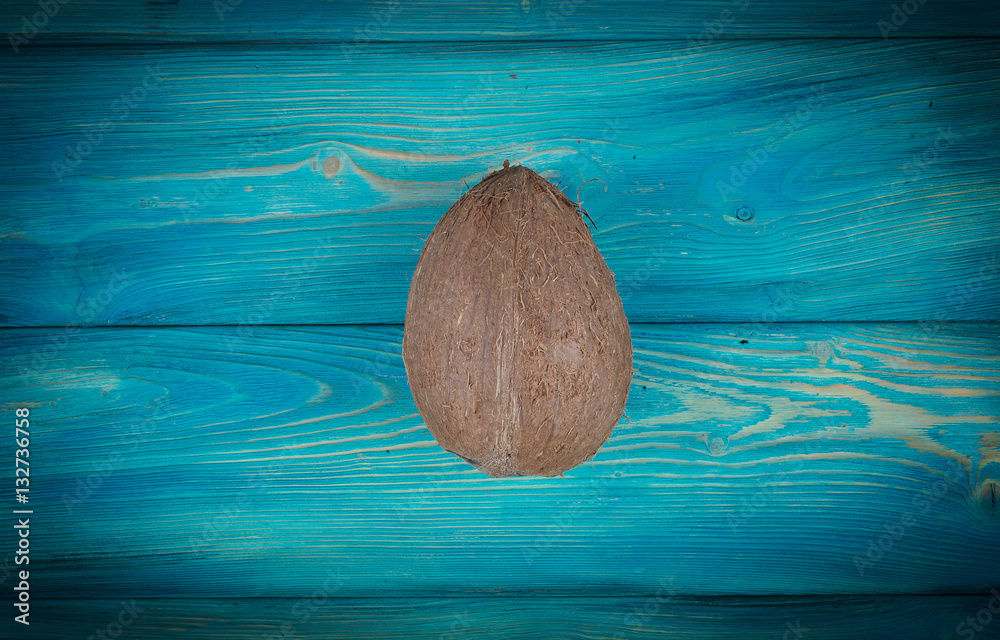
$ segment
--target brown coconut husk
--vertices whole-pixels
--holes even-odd
[[[624,411],[632,375],[632,348],[628,323],[613,278],[575,204],[552,184],[525,166],[511,166],[492,173],[463,195],[441,218],[423,248],[411,284],[405,320],[403,358],[416,405],[438,443],[490,476],[556,476],[591,458],[605,442]]]

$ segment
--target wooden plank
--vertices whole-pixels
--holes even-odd
[[[91,599],[42,601],[33,617],[29,636],[35,640],[62,640],[104,632],[108,638],[121,627],[122,637],[139,637],[149,640],[171,640],[181,635],[192,640],[240,637],[245,639],[294,637],[299,639],[448,640],[477,637],[485,640],[575,638],[598,640],[640,639],[799,640],[858,638],[904,638],[911,640],[950,638],[985,640],[1000,638],[1000,597],[990,593],[963,595],[911,596],[845,596],[793,598],[690,598],[671,593],[669,586],[641,597],[580,596],[576,597],[496,596],[348,599],[335,597],[335,582],[328,589],[293,599]]]
[[[8,51],[29,52],[37,46],[86,43],[241,42],[283,41],[345,43],[348,50],[375,41],[480,41],[622,40],[679,39],[697,44],[718,39],[776,38],[844,38],[997,37],[1000,30],[995,4],[986,0],[916,0],[894,3],[872,3],[861,0],[819,0],[812,2],[729,0],[662,2],[643,0],[624,4],[606,0],[524,0],[508,2],[449,1],[422,3],[358,1],[350,3],[309,0],[286,4],[255,0],[217,0],[193,3],[169,2],[139,4],[122,0],[97,0],[83,4],[62,0],[49,2],[51,17],[39,16],[39,1],[6,1],[1,25],[8,36]],[[30,23],[33,19],[43,27],[37,34]]]
[[[951,324],[930,329],[915,324],[634,325],[635,375],[625,418],[593,460],[557,478],[490,479],[437,446],[414,409],[400,357],[401,327],[240,327],[7,329],[0,332],[2,414],[12,421],[15,407],[31,407],[31,485],[33,594],[40,599],[81,597],[299,597],[321,587],[331,570],[343,579],[337,597],[450,596],[473,593],[642,596],[654,592],[661,577],[671,577],[681,595],[803,595],[807,594],[988,593],[1000,574],[1000,508],[1000,384],[999,325]],[[15,548],[14,529],[4,526],[0,546]],[[4,438],[0,454],[13,455],[14,439]]]
[[[348,61],[326,48],[215,48],[50,52],[25,65],[4,64],[0,79],[13,94],[0,108],[6,127],[0,146],[9,164],[0,181],[7,214],[0,220],[0,323],[9,326],[124,324],[402,323],[410,276],[426,234],[467,186],[506,158],[538,169],[577,199],[577,187],[596,177],[578,193],[599,228],[594,235],[616,277],[632,321],[994,320],[1000,299],[1000,228],[994,223],[1000,196],[1000,122],[992,112],[1000,82],[1000,42],[980,40],[873,42],[718,42],[696,52],[666,44],[560,45],[374,45]],[[737,217],[744,205],[753,209],[749,221]]]

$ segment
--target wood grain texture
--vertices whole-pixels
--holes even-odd
[[[0,148],[8,162],[0,181],[6,214],[0,220],[0,322],[4,325],[402,323],[410,276],[427,233],[458,195],[506,158],[539,170],[575,200],[578,186],[596,177],[578,193],[597,225],[595,238],[616,278],[630,321],[994,320],[1000,301],[998,207],[1000,43],[990,40],[929,41],[716,42],[693,50],[681,44],[648,44],[372,45],[350,58],[323,47],[113,49],[38,52],[28,63],[4,61],[0,77],[12,97],[0,106],[6,127]],[[754,212],[748,221],[736,217],[743,205]]]
[[[31,406],[32,536],[33,597],[302,597],[337,575],[337,597],[450,596],[479,593],[647,597],[666,578],[681,595],[917,594],[988,593],[1000,577],[1000,435],[1000,325],[922,325],[912,324],[633,325],[636,371],[625,418],[593,460],[556,478],[492,479],[437,447],[412,404],[400,356],[401,327],[254,327],[5,329],[0,333],[1,409],[12,420],[14,407]],[[13,530],[5,526],[0,545],[13,549]],[[0,453],[13,454],[13,440],[3,439]]]
[[[29,636],[35,640],[64,640],[116,629],[120,617],[127,622],[121,637],[166,640],[182,637],[194,640],[297,638],[301,639],[456,640],[462,638],[564,640],[681,639],[719,640],[874,639],[938,640],[945,638],[987,640],[1000,638],[1000,615],[987,611],[1000,605],[991,593],[935,596],[869,596],[730,598],[694,598],[671,595],[669,585],[640,597],[579,596],[549,598],[488,596],[356,599],[336,597],[333,582],[330,589],[294,599],[107,599],[52,600],[41,602]],[[984,608],[991,619],[981,626],[975,619]]]
[[[610,0],[514,0],[503,2],[477,2],[446,0],[432,3],[308,0],[292,3],[276,3],[265,0],[218,0],[199,2],[129,2],[125,0],[99,0],[82,3],[62,0],[50,20],[37,19],[44,28],[17,48],[19,54],[30,55],[32,46],[125,43],[259,42],[269,41],[346,43],[349,47],[374,41],[493,41],[610,40],[772,38],[844,38],[997,37],[1000,33],[1000,24],[995,3],[984,0],[914,0],[910,3],[872,3],[861,0],[821,0],[805,3],[782,0],[727,0],[664,2],[649,0],[621,3]],[[1,25],[2,33],[32,33],[22,20],[31,20],[40,9],[37,0],[4,0]]]

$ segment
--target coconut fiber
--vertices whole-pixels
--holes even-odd
[[[628,323],[613,278],[576,205],[552,184],[529,168],[505,164],[503,169],[492,173],[465,194],[444,214],[425,243],[413,277],[407,305],[402,353],[408,379],[418,409],[438,444],[490,476],[555,476],[591,458],[605,442],[624,411],[632,374],[632,348]]]

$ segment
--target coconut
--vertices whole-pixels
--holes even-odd
[[[407,376],[417,408],[439,445],[492,477],[558,475],[595,456],[623,414],[632,375],[632,349],[629,327],[613,278],[576,205],[555,186],[530,169],[505,163],[503,169],[492,173],[465,194],[443,215],[424,245],[413,276],[406,311],[402,353]]]

